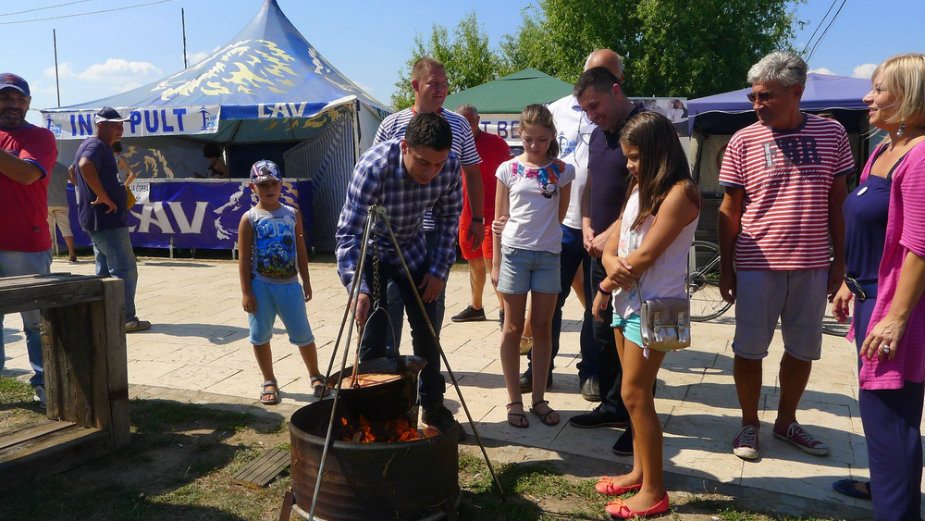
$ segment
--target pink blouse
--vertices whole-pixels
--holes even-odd
[[[925,143],[920,143],[911,149],[893,173],[884,250],[879,268],[877,301],[871,316],[868,331],[887,315],[897,288],[903,261],[909,252],[925,258]],[[922,296],[910,315],[906,329],[898,345],[895,359],[880,361],[876,358],[872,360],[863,359],[859,375],[861,389],[872,390],[899,389],[908,381],[917,383],[925,381],[925,295]],[[861,182],[865,180],[870,170],[866,167]]]

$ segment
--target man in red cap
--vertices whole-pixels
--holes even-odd
[[[51,241],[47,220],[47,186],[57,155],[56,144],[52,132],[26,122],[25,117],[31,102],[30,87],[24,79],[12,73],[1,73],[0,78],[0,220],[3,224],[0,233],[0,277],[50,273]],[[21,313],[29,360],[35,373],[30,381],[38,401],[45,405],[45,396],[40,329],[40,313],[36,310]],[[5,351],[2,336],[0,334],[0,371],[5,364]],[[0,329],[4,317],[0,314]]]

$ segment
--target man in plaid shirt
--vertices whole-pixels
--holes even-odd
[[[385,207],[387,217],[415,283],[413,288],[408,282],[383,221],[376,221],[372,230],[367,252],[369,257],[360,285],[356,316],[359,323],[365,323],[372,307],[378,307],[379,302],[371,302],[371,288],[376,287],[371,259],[376,254],[380,259],[378,286],[383,293],[376,295],[384,308],[386,282],[392,281],[399,289],[407,310],[412,332],[413,354],[427,360],[427,365],[420,373],[420,397],[424,423],[445,431],[459,425],[443,404],[445,381],[440,372],[439,348],[416,301],[415,292],[419,292],[429,319],[433,324],[437,317],[437,297],[442,291],[456,255],[454,245],[462,203],[460,165],[458,157],[450,151],[452,132],[448,122],[436,113],[422,113],[414,116],[408,125],[404,138],[385,141],[367,150],[356,165],[336,234],[338,272],[344,285],[349,289],[355,277],[361,249],[361,241],[370,205]],[[387,323],[374,319],[368,324],[361,350],[361,360],[386,356],[384,339],[389,332]],[[424,213],[431,207],[437,235],[436,246],[428,250],[422,225]]]

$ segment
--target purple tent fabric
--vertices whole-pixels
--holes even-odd
[[[870,80],[840,76],[811,73],[807,76],[806,88],[801,101],[801,109],[810,111],[833,110],[867,110],[867,105],[861,100],[871,88]],[[751,89],[747,88],[690,100],[687,104],[690,129],[694,129],[695,116],[709,112],[736,113],[748,113],[753,111],[752,103],[747,100],[746,95]]]

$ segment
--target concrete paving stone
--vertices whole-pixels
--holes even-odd
[[[241,370],[240,369],[198,366],[190,366],[184,365],[164,375],[164,378],[170,380],[171,384],[181,389],[197,391],[202,391],[218,382],[223,380]]]
[[[127,365],[129,379],[130,383],[144,385],[162,385],[166,383],[173,385],[173,377],[165,378],[166,375],[176,370],[181,366],[175,363],[171,363],[158,361],[134,361],[130,360]]]

